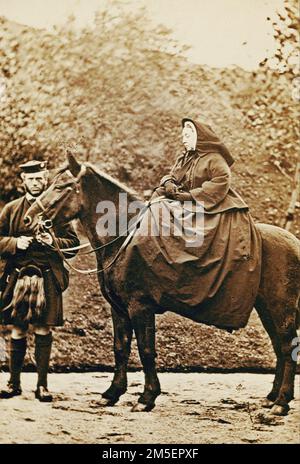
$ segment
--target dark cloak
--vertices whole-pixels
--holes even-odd
[[[125,252],[122,280],[126,291],[140,291],[149,295],[161,309],[170,309],[197,321],[227,329],[239,329],[247,324],[259,288],[261,263],[261,238],[250,215],[248,206],[231,187],[231,174],[229,166],[234,162],[229,151],[208,126],[195,123],[198,136],[196,150],[179,156],[169,174],[162,179],[161,186],[169,179],[173,180],[182,191],[190,192],[194,200],[191,207],[186,208],[181,204],[163,199],[149,208],[143,218],[139,230],[132,239]],[[180,210],[188,210],[193,219],[181,235],[164,236],[164,221],[162,212],[166,210],[170,212],[172,231],[176,230],[176,219]],[[195,206],[198,201],[202,206],[204,223],[195,223],[196,214]],[[202,240],[200,244],[190,246],[189,229],[194,230]],[[153,219],[158,229],[156,236],[149,236],[146,231]],[[153,196],[154,201],[164,192],[161,187]]]

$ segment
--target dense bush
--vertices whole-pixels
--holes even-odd
[[[150,189],[180,150],[180,118],[188,115],[208,121],[229,146],[238,161],[236,165],[236,184],[253,209],[253,214],[261,220],[278,223],[282,220],[290,196],[298,146],[297,102],[292,93],[295,65],[291,59],[288,68],[278,67],[272,70],[266,61],[255,74],[238,69],[219,70],[190,64],[182,55],[180,47],[172,41],[168,32],[162,27],[153,27],[142,10],[133,13],[123,12],[121,2],[110,2],[110,7],[98,14],[94,27],[77,32],[72,27],[72,21],[54,35],[42,30],[36,30],[0,19],[0,99],[0,180],[1,198],[8,200],[19,194],[18,163],[32,157],[48,159],[50,167],[59,164],[64,158],[66,148],[70,148],[81,159],[98,163],[102,168],[140,190]],[[296,13],[293,0],[285,18],[279,20],[290,25],[285,31],[292,44],[296,43],[295,23]],[[279,47],[279,62],[288,58]],[[278,39],[281,44],[284,39],[280,35]],[[299,231],[298,221],[295,230]]]

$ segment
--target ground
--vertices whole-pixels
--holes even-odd
[[[272,376],[268,374],[239,374],[165,373],[159,374],[163,394],[158,398],[156,408],[148,413],[131,412],[131,408],[137,399],[137,395],[142,389],[143,376],[141,372],[129,373],[129,389],[116,406],[101,409],[96,403],[100,393],[108,387],[112,374],[108,373],[87,373],[51,374],[49,382],[56,399],[52,404],[43,404],[34,399],[35,374],[27,373],[23,375],[23,396],[1,401],[0,430],[0,443],[92,443],[96,444],[121,443],[133,444],[138,443],[179,444],[183,443],[198,444],[221,443],[300,443],[300,409],[299,376],[297,380],[296,399],[292,402],[289,415],[285,417],[270,416],[267,410],[260,407],[261,400],[271,388]],[[6,380],[7,374],[2,377],[1,383]]]

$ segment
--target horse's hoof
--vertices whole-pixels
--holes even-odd
[[[115,400],[109,399],[102,397],[101,399],[94,402],[95,405],[102,407],[114,406],[117,403],[118,399]]]
[[[276,404],[275,403],[271,409],[270,413],[273,415],[279,416],[283,416],[287,415],[289,410],[289,406],[288,405],[284,406]]]
[[[274,403],[274,401],[272,401],[267,398],[265,398],[262,402],[261,406],[264,408],[272,409],[271,408],[273,407]]]
[[[142,403],[138,402],[132,407],[131,412],[148,412],[152,410],[155,407],[155,403],[147,404]]]

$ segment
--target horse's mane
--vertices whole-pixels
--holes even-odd
[[[85,163],[85,167],[86,166],[91,169],[94,173],[102,179],[104,179],[119,189],[125,192],[129,195],[133,197],[134,199],[142,201],[141,200],[141,199],[137,192],[118,180],[114,178],[110,175],[106,173],[92,164],[88,162]]]
[[[92,170],[100,179],[104,179],[110,183],[117,188],[123,191],[129,195],[135,200],[143,201],[137,192],[126,185],[100,169],[94,165],[88,162],[85,162],[84,165]],[[56,169],[52,173],[52,180],[57,179],[61,176],[60,175],[69,170],[68,162],[63,164],[63,165]]]

